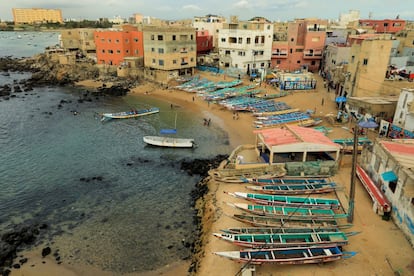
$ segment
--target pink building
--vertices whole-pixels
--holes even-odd
[[[327,20],[315,19],[297,19],[294,21],[288,23],[287,37],[287,41],[273,41],[272,46],[272,55],[271,62],[272,66],[281,70],[292,71],[299,70],[305,68],[312,72],[317,72],[321,66],[322,56],[326,38]]]
[[[403,30],[405,27],[406,21],[401,19],[386,19],[380,20],[364,19],[360,19],[358,24],[362,27],[371,27],[378,33],[393,33],[393,34]]]
[[[208,53],[213,50],[213,36],[209,34],[210,33],[206,30],[202,30],[200,31],[196,31],[196,40],[197,50],[197,54],[203,54]]]

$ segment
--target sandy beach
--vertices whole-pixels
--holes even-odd
[[[361,233],[350,238],[350,243],[343,249],[357,253],[352,258],[321,265],[311,265],[279,266],[271,265],[256,267],[256,275],[343,275],[351,273],[355,275],[414,275],[414,250],[393,222],[382,220],[381,216],[374,213],[369,195],[357,180],[354,226],[346,231],[356,231]],[[239,212],[226,204],[226,202],[242,202],[227,195],[223,191],[245,191],[244,186],[239,184],[223,184],[211,180],[209,184],[210,192],[205,196],[204,201],[199,203],[203,212],[203,249],[196,257],[200,260],[197,275],[203,276],[216,275],[237,275],[242,265],[230,260],[214,255],[212,252],[238,250],[236,246],[216,238],[211,234],[227,227],[239,227],[244,225],[227,216]],[[249,113],[240,113],[238,121],[234,119],[231,111],[227,110],[216,104],[210,104],[193,94],[170,88],[166,89],[152,83],[145,83],[131,90],[131,94],[153,97],[181,107],[207,118],[211,118],[211,123],[218,125],[228,133],[232,148],[242,144],[253,144],[255,140],[253,132],[253,116]],[[299,91],[276,100],[285,102],[293,108],[298,108],[302,111],[311,110],[316,111],[315,116],[323,118],[327,114],[336,114],[335,94],[327,92],[320,77],[316,76],[318,82],[317,89],[313,91]],[[13,270],[11,275],[112,275],[92,267],[74,267],[64,264],[58,265],[52,259],[43,264],[42,259],[33,255],[25,265],[19,270]],[[343,188],[338,194],[345,207],[349,188],[351,164],[351,155],[345,155],[338,174],[331,178]],[[181,262],[156,271],[143,274],[127,274],[144,276],[161,275],[188,275],[189,262]],[[347,129],[350,125],[332,126],[325,119],[322,125],[332,128],[332,132],[327,135],[331,138],[343,138],[353,136]],[[201,72],[201,76],[216,81],[223,80],[224,76]],[[87,87],[99,87],[101,83],[93,81],[84,81],[77,84]],[[262,85],[261,89],[266,89],[266,93],[275,93],[274,88]],[[246,78],[244,84],[250,83]]]

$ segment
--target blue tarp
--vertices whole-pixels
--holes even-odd
[[[383,173],[382,172],[381,177],[382,177],[384,181],[393,182],[391,181],[396,181],[398,178],[396,174],[392,171],[388,171]]]
[[[177,130],[175,129],[161,129],[160,132],[160,134],[176,134],[177,132]]]

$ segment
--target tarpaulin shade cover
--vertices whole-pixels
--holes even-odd
[[[393,182],[391,181],[396,181],[398,178],[396,174],[392,171],[388,171],[381,174],[381,175],[384,181]]]

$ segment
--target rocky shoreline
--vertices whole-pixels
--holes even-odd
[[[87,69],[83,65],[72,67],[60,66],[53,62],[43,53],[32,58],[19,59],[8,57],[0,58],[0,72],[6,76],[11,73],[31,73],[30,78],[15,82],[11,85],[0,86],[0,101],[18,97],[19,92],[27,96],[34,87],[53,86],[75,86],[75,83],[84,79],[93,79],[97,77],[97,73],[93,66]],[[183,246],[191,250],[191,264],[187,272],[192,275],[196,273],[199,265],[199,256],[202,251],[203,226],[202,222],[205,206],[204,198],[209,191],[208,186],[209,180],[208,171],[218,166],[228,156],[220,155],[210,159],[181,160],[180,169],[190,175],[198,175],[202,178],[191,191],[189,207],[194,210],[193,223],[195,227],[194,239],[183,241]],[[12,269],[18,269],[29,260],[18,252],[41,245],[43,241],[52,235],[49,230],[51,226],[45,223],[31,222],[27,221],[18,225],[10,225],[8,230],[0,234],[0,275],[9,275]],[[77,102],[90,101],[93,96],[109,95],[114,96],[121,96],[126,95],[128,91],[139,84],[129,80],[121,80],[117,81],[111,80],[111,85],[103,85],[95,90],[85,90]],[[53,255],[57,264],[63,263],[58,249],[53,249]],[[50,246],[45,246],[39,254],[44,257],[52,253]],[[63,100],[59,103],[58,109],[67,103]],[[87,71],[81,78],[78,72]]]

